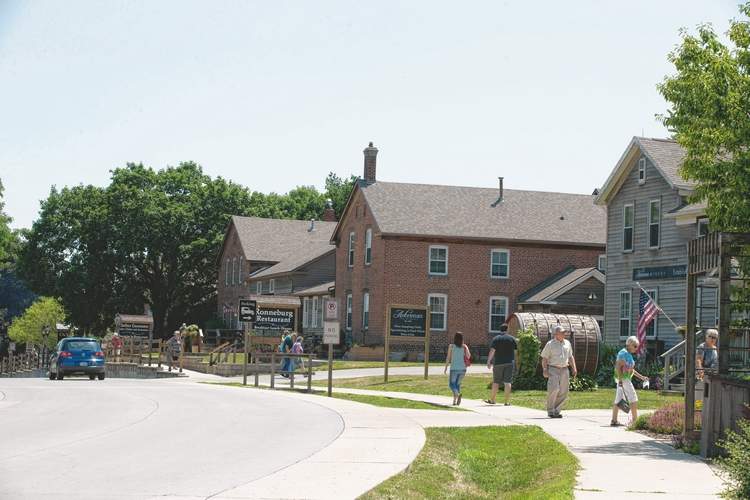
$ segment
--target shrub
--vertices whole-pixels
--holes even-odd
[[[717,461],[728,480],[729,488],[722,493],[725,498],[738,499],[745,499],[750,498],[750,420],[744,419],[737,422],[739,428],[737,432],[732,431],[728,431],[725,439],[718,444],[726,451],[727,456]]]
[[[700,442],[693,440],[688,440],[682,435],[677,435],[672,437],[672,443],[675,448],[683,450],[686,453],[693,455],[700,455]]]
[[[579,375],[575,378],[571,378],[569,386],[570,391],[593,391],[597,389],[597,384],[595,379],[590,376],[586,375]]]
[[[681,434],[684,429],[684,422],[685,414],[684,403],[676,402],[664,406],[656,410],[648,419],[647,429],[658,434],[669,434],[674,435]],[[695,429],[700,429],[701,421],[699,412],[695,413]]]
[[[513,385],[514,390],[546,390],[547,386],[547,382],[545,378],[535,373],[531,376],[522,376],[520,375],[514,378]]]
[[[620,349],[615,346],[603,345],[600,351],[599,360],[595,377],[595,381],[599,387],[615,387],[614,376],[614,365],[617,354]]]
[[[540,357],[540,351],[541,343],[535,333],[533,328],[530,326],[518,332],[518,340],[519,362],[518,373],[519,379],[530,379],[537,374],[537,369]]]
[[[631,430],[647,430],[649,422],[650,415],[639,415],[635,422],[632,423],[630,427]]]

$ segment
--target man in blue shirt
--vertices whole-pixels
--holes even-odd
[[[490,349],[487,362],[487,368],[493,370],[493,382],[490,398],[484,401],[489,404],[496,404],[496,397],[500,383],[504,383],[504,402],[505,406],[510,406],[510,397],[513,377],[515,370],[518,355],[517,344],[517,340],[512,336],[507,333],[507,324],[503,324],[500,328],[501,333],[493,338],[490,345]]]

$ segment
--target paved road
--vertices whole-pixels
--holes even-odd
[[[94,499],[211,498],[281,470],[322,450],[342,433],[344,425],[339,413],[305,399],[280,397],[270,392],[201,385],[182,380],[138,380],[110,379],[103,381],[66,378],[63,382],[40,379],[0,379],[0,499]]]

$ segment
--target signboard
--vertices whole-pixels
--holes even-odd
[[[389,330],[388,334],[393,337],[416,338],[425,338],[427,331],[427,322],[428,312],[426,307],[416,308],[408,307],[392,306],[389,311]]]
[[[340,343],[340,327],[339,322],[335,321],[324,321],[323,344],[331,344],[335,345]]]
[[[255,326],[256,329],[263,329],[280,330],[285,329],[294,330],[296,326],[295,319],[295,310],[276,307],[271,307],[269,308],[258,308],[256,313]]]
[[[243,299],[239,299],[239,321],[244,322],[255,322],[256,320],[257,303],[255,300]]]
[[[337,320],[338,316],[337,311],[338,311],[337,304],[337,300],[328,300],[326,303],[326,320]]]
[[[151,331],[151,325],[144,323],[121,323],[117,329],[119,335],[124,336],[141,336],[148,337]]]
[[[687,266],[683,265],[678,265],[676,266],[663,266],[659,267],[637,268],[633,268],[633,281],[650,280],[676,280],[685,279],[687,275]]]

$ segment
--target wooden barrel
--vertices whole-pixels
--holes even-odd
[[[553,328],[559,324],[569,332],[566,336],[572,345],[578,371],[583,374],[594,375],[598,364],[601,333],[598,323],[593,317],[588,316],[527,312],[516,312],[507,320],[508,331],[512,336],[517,336],[519,331],[531,326],[541,342],[542,348],[553,336]]]

